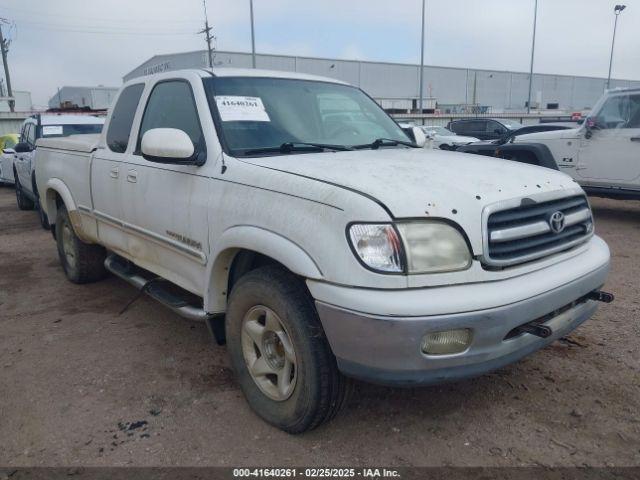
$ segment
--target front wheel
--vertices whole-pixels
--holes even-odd
[[[300,279],[284,269],[274,266],[266,266],[250,272],[241,278],[232,290],[226,317],[227,344],[232,364],[241,388],[251,408],[267,422],[289,433],[301,433],[312,429],[333,418],[344,404],[347,396],[348,380],[340,374],[321,325],[312,299]]]

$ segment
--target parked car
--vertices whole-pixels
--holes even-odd
[[[14,185],[13,164],[14,147],[19,141],[19,134],[7,134],[0,136],[0,160],[0,184]]]
[[[475,376],[507,365],[571,332],[594,313],[597,300],[612,300],[600,290],[609,270],[609,249],[594,233],[593,219],[584,191],[570,178],[557,171],[491,159],[479,163],[474,156],[421,148],[370,97],[357,88],[333,79],[296,73],[224,68],[175,71],[133,79],[122,86],[98,143],[93,135],[39,140],[36,183],[56,240],[59,258],[68,279],[76,284],[100,280],[109,270],[188,319],[205,321],[219,343],[226,342],[238,383],[252,409],[266,421],[290,433],[304,432],[334,417],[345,401],[349,377],[390,385],[420,386]],[[335,122],[340,105],[348,105],[350,114]]]
[[[533,125],[525,126],[519,129],[509,133],[499,139],[479,141],[458,146],[456,150],[467,153],[475,153],[493,156],[498,146],[504,145],[508,143],[513,143],[516,137],[533,133],[561,130],[565,130],[575,128],[575,124],[571,126],[564,124],[544,123]]]
[[[447,126],[447,129],[459,135],[475,137],[481,140],[489,140],[502,138],[510,133],[523,127],[523,125],[513,120],[505,119],[481,118],[469,118],[450,121]]]
[[[585,121],[576,128],[524,134],[515,136],[511,143],[502,145],[498,148],[487,148],[474,144],[458,149],[470,153],[478,153],[543,166],[561,171],[570,175],[591,195],[625,199],[640,199],[640,88],[608,90],[599,100]]]
[[[457,147],[471,143],[481,141],[477,138],[459,135],[441,126],[420,126],[429,139],[431,139],[433,148],[447,150],[455,150]]]
[[[43,227],[48,229],[48,224],[39,203],[35,170],[35,161],[36,143],[38,139],[64,137],[72,135],[100,133],[105,119],[87,115],[43,115],[39,114],[28,118],[24,121],[21,129],[20,140],[14,147],[13,162],[13,170],[15,181],[16,198],[19,209],[24,210],[38,209]]]
[[[603,197],[640,199],[640,87],[628,89],[616,89],[607,91],[596,104],[584,123],[579,127],[574,129],[524,135],[517,138],[516,143],[534,143],[546,145],[550,150],[557,166],[560,170],[570,175],[590,194]]]

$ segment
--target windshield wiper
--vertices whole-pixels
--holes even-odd
[[[377,149],[384,146],[393,146],[402,145],[407,146],[413,148],[420,148],[416,144],[408,141],[404,141],[400,140],[385,138],[378,138],[369,144],[357,145],[352,148],[357,149],[364,149],[369,148],[373,150]]]
[[[286,142],[278,146],[264,147],[246,150],[241,153],[244,155],[250,155],[266,153],[279,153],[288,154],[297,151],[315,151],[320,152],[329,150],[332,151],[343,151],[354,150],[351,147],[344,145],[324,144],[320,143],[298,142]]]

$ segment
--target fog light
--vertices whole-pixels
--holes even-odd
[[[458,329],[454,330],[450,330],[430,333],[424,337],[421,346],[422,352],[429,355],[438,355],[453,354],[462,352],[468,348],[472,339],[472,333],[471,329]]]

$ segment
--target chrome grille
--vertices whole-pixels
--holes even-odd
[[[522,205],[518,207],[494,212],[489,215],[487,223],[487,250],[484,260],[489,266],[507,266],[522,263],[547,256],[570,248],[587,240],[593,233],[592,215],[585,196],[574,196],[551,201]]]

